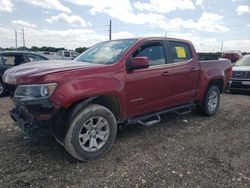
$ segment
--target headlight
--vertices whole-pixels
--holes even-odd
[[[14,97],[14,98],[18,98],[18,99],[23,101],[30,100],[42,99],[50,97],[54,92],[56,88],[57,84],[55,83],[51,83],[49,84],[45,84],[27,85],[22,85],[18,86],[15,92]]]

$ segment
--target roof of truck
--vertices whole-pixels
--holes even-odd
[[[150,37],[136,37],[126,38],[118,39],[114,39],[114,41],[117,40],[127,40],[131,39],[138,40],[158,40],[156,39],[161,40],[167,39],[165,40],[183,41],[191,43],[190,42],[190,41],[183,39],[171,37],[163,37],[157,36],[154,36]]]

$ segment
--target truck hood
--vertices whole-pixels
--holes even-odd
[[[234,66],[233,69],[233,71],[250,71],[250,66]]]
[[[23,77],[30,78],[34,78],[32,79],[38,78],[47,74],[55,73],[58,72],[71,70],[86,69],[90,69],[94,67],[100,67],[105,65],[90,63],[74,61],[51,60],[50,60],[49,61],[37,62],[28,63],[13,67],[4,72],[3,78],[3,82],[14,85],[18,84],[18,80],[25,78]]]

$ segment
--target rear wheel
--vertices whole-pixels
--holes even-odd
[[[6,88],[5,84],[1,81],[0,82],[0,97],[4,96],[6,93]]]
[[[117,123],[115,118],[113,114],[110,110],[103,106],[95,104],[90,104],[81,110],[72,118],[69,129],[66,135],[64,143],[65,148],[72,156],[81,161],[94,160],[102,156],[107,152],[108,152],[114,143],[116,137],[117,129]]]
[[[207,116],[211,116],[215,114],[217,111],[219,106],[220,100],[220,92],[218,87],[214,85],[212,86],[210,86],[207,91],[204,99],[201,105],[197,105],[197,108],[199,112],[203,115]]]

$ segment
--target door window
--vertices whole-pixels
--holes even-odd
[[[162,64],[166,64],[166,62],[164,50],[163,46],[161,42],[154,42],[143,45],[134,52],[133,57],[148,57],[150,62],[150,66],[160,65]]]
[[[186,43],[181,42],[169,41],[171,53],[174,63],[178,62],[182,62],[187,61],[191,59],[192,59],[192,55],[189,45]]]
[[[3,60],[5,64],[5,65],[14,66],[15,64],[14,59],[15,61],[15,56],[13,55],[3,55],[2,58],[3,56]]]
[[[19,65],[26,62],[24,56],[22,55],[16,54],[18,55],[13,55],[5,54],[7,55],[2,55],[2,56],[4,60],[5,65],[13,66],[15,65]]]
[[[66,52],[68,51],[64,52],[64,57],[70,57],[70,52]]]

